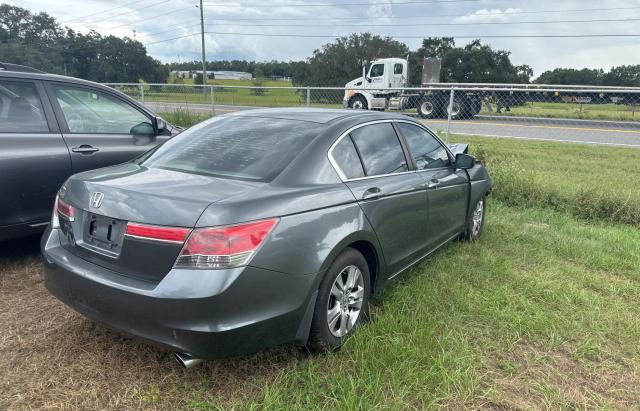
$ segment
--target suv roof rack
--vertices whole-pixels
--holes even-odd
[[[44,74],[45,72],[34,68],[22,65],[6,63],[0,62],[0,71],[26,72],[31,73],[42,73]]]

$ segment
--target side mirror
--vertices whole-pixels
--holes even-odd
[[[142,122],[132,127],[130,131],[130,134],[137,136],[152,136],[156,133],[155,132],[153,125],[149,123],[145,122]]]
[[[472,168],[475,164],[476,163],[476,159],[472,156],[468,154],[464,153],[459,153],[456,155],[455,162],[455,167],[458,169],[468,169]]]
[[[167,128],[167,125],[165,121],[160,117],[156,117],[155,121],[156,123],[156,129],[158,133],[159,134]]]

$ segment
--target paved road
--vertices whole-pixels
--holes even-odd
[[[494,116],[482,116],[473,120],[457,121],[452,122],[450,130],[451,134],[472,135],[479,135],[503,138],[513,138],[533,140],[548,140],[599,145],[605,145],[640,148],[640,123],[606,121],[515,118],[502,118]],[[149,102],[147,106],[155,112],[172,112],[180,109],[202,114],[211,114],[211,106],[206,104],[163,103]],[[224,113],[257,108],[250,106],[216,105],[216,113]],[[442,131],[446,130],[447,120],[421,120],[434,130]]]

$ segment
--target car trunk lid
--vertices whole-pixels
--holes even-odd
[[[145,168],[131,164],[81,174],[65,183],[63,200],[75,208],[74,221],[62,218],[61,227],[64,235],[63,244],[70,251],[82,258],[123,275],[158,283],[172,267],[183,245],[183,239],[170,237],[151,239],[126,232],[128,224],[164,230],[168,227],[185,228],[184,232],[188,233],[205,209],[211,204],[255,188],[261,184],[198,175],[175,171],[153,168]]]

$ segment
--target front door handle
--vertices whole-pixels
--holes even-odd
[[[380,198],[382,194],[382,190],[380,188],[376,187],[371,187],[364,192],[362,196],[362,200],[372,200]]]
[[[99,151],[99,148],[94,147],[90,145],[80,145],[82,146],[72,148],[72,152],[84,154],[90,154]]]
[[[432,179],[428,182],[427,187],[429,189],[434,189],[439,187],[441,183],[440,182],[438,179]]]

